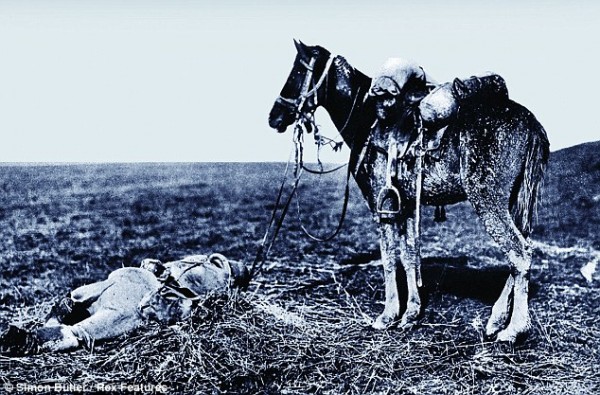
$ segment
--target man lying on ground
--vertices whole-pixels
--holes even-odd
[[[71,350],[83,345],[90,347],[97,341],[111,339],[130,332],[142,326],[149,320],[170,324],[180,321],[190,316],[194,302],[210,293],[225,293],[232,288],[243,288],[248,285],[249,277],[248,271],[243,263],[229,260],[220,254],[190,256],[180,260],[163,264],[157,259],[144,259],[139,267],[125,267],[113,271],[106,280],[82,286],[72,291],[69,297],[65,298],[54,305],[42,327],[29,331],[11,325],[7,331],[0,337],[0,353],[12,356],[19,356],[48,351],[60,351]]]

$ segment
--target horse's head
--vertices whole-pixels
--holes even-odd
[[[330,52],[319,46],[309,46],[294,40],[297,51],[292,70],[272,108],[269,115],[269,125],[281,133],[298,118],[299,114],[306,114],[314,112],[320,101],[322,102],[325,89],[320,89],[327,77],[332,61]]]

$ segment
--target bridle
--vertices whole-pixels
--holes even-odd
[[[303,131],[315,130],[315,140],[322,139],[336,150],[340,148],[342,143],[338,143],[331,139],[324,138],[317,135],[318,128],[315,122],[314,113],[318,105],[319,90],[328,77],[331,67],[337,56],[330,53],[319,79],[311,86],[313,79],[317,57],[312,55],[308,63],[301,57],[297,61],[307,70],[298,97],[294,99],[285,97],[280,94],[276,100],[276,102],[283,105],[294,112],[294,122],[295,126],[294,135],[294,144],[296,147],[296,168],[294,172],[297,178],[301,169],[305,170],[310,173],[319,174],[324,174],[335,171],[343,167],[343,165],[331,170],[312,170],[305,167],[302,161],[303,151]],[[312,106],[305,108],[309,98],[313,98]],[[317,145],[319,151],[322,143],[322,142],[318,140]],[[320,165],[320,159],[318,159]]]
[[[322,242],[332,240],[340,231],[344,221],[347,208],[349,193],[349,179],[351,175],[351,169],[349,165],[345,164],[334,169],[325,171],[316,171],[306,168],[302,162],[303,142],[303,131],[308,129],[308,125],[315,126],[314,113],[318,105],[318,94],[319,90],[327,78],[331,67],[337,56],[330,54],[320,77],[312,86],[316,56],[311,57],[308,63],[300,57],[299,63],[307,70],[298,97],[294,99],[280,95],[275,101],[292,110],[295,115],[295,127],[293,140],[295,147],[295,159],[294,182],[292,190],[281,209],[281,215],[276,219],[276,213],[280,207],[289,167],[289,160],[286,166],[282,181],[267,228],[249,273],[251,281],[264,263],[276,239],[293,197],[297,196],[298,201],[297,190],[302,170],[317,174],[327,174],[348,165],[344,201],[340,221],[333,233],[323,238],[313,235],[300,223],[301,230],[311,239]],[[342,130],[346,128],[356,104],[357,94],[346,122]],[[309,98],[313,98],[312,108],[304,109]],[[269,239],[270,231],[274,224],[275,228]],[[298,218],[300,221],[300,212],[298,207]]]
[[[280,95],[275,101],[291,109],[296,114],[296,121],[309,113],[312,115],[318,104],[318,91],[327,78],[330,69],[336,56],[332,54],[330,54],[322,73],[316,83],[314,83],[311,89],[311,83],[313,80],[314,69],[317,58],[313,55],[307,64],[302,57],[299,61],[302,66],[307,70],[303,81],[299,95],[297,98],[287,98]],[[305,111],[304,107],[310,97],[314,97],[312,109]]]

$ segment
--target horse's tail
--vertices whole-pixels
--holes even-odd
[[[527,137],[527,144],[521,177],[517,181],[516,200],[511,201],[511,212],[517,227],[526,238],[530,236],[534,214],[536,211],[537,201],[549,156],[549,142],[545,130],[534,117],[529,127],[530,132]]]

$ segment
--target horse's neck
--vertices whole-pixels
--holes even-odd
[[[347,145],[352,149],[367,132],[372,122],[371,118],[374,114],[364,110],[365,104],[365,97],[370,86],[371,79],[344,62],[340,62],[334,70],[333,75],[329,80],[327,92],[327,97],[323,105],[329,114],[333,122]]]

